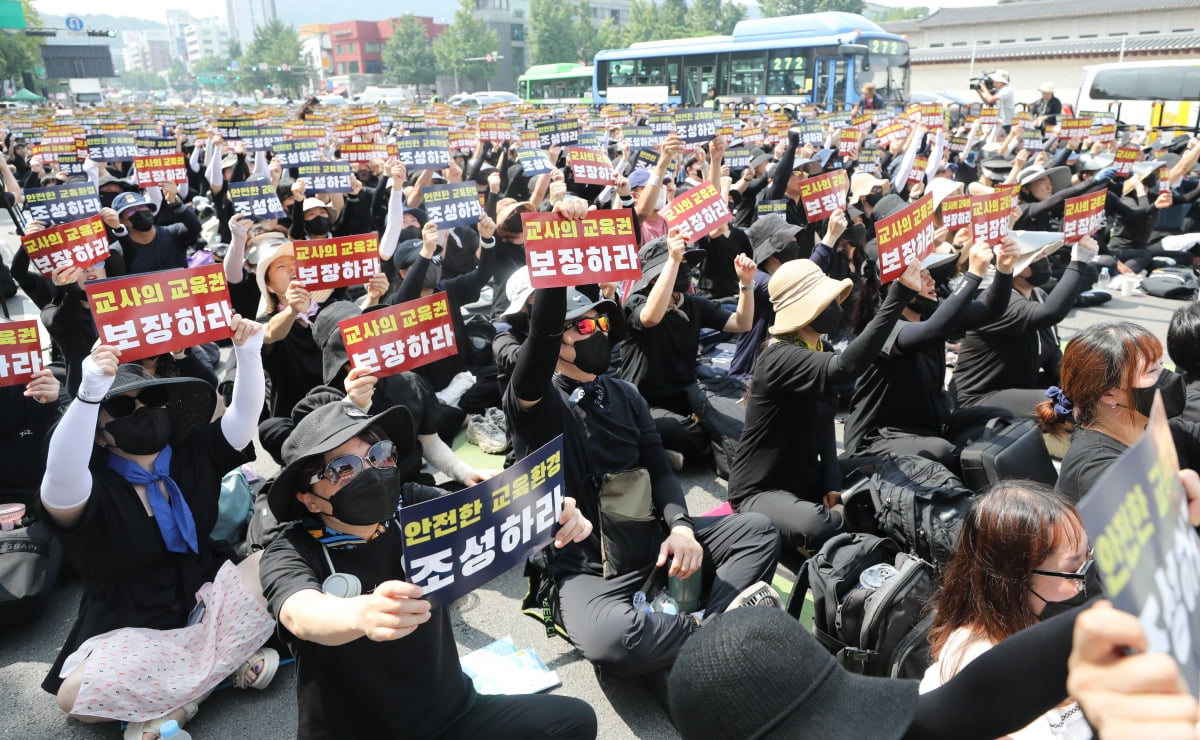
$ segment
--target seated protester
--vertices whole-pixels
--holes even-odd
[[[293,190],[296,194],[292,209],[291,237],[296,240],[322,239],[331,237],[333,225],[337,212],[335,208],[322,199],[312,196],[304,197],[305,185],[303,177],[293,183]]]
[[[332,236],[345,236],[376,232],[371,213],[371,208],[374,197],[374,188],[366,186],[356,175],[352,174],[350,178],[350,192],[344,195],[344,208],[330,229]]]
[[[753,254],[750,240],[745,231],[726,224],[711,234],[698,240],[695,245],[704,252],[705,257],[700,267],[700,275],[696,288],[697,295],[721,303],[737,303],[740,286],[739,278],[734,265],[735,257],[740,254],[750,258]]]
[[[1019,199],[1020,217],[1013,226],[1014,229],[1033,231],[1060,231],[1063,215],[1063,204],[1066,199],[1094,191],[1104,186],[1108,182],[1107,171],[1102,171],[1095,177],[1071,186],[1071,170],[1066,167],[1055,167],[1047,170],[1040,165],[1031,165],[1020,170],[1016,181],[1020,184]]]
[[[866,249],[866,229],[860,224],[848,224],[847,213],[840,209],[829,216],[824,235],[814,248],[811,259],[828,276],[836,280],[849,279],[853,285],[850,295],[842,304],[842,317],[840,329],[827,338],[838,347],[852,339],[856,332],[869,320],[879,301],[879,289],[876,262],[868,256]]]
[[[507,298],[503,292],[503,287],[514,272],[526,266],[524,227],[521,220],[521,213],[533,213],[538,209],[529,201],[518,202],[506,197],[498,202],[497,209],[492,274],[494,287],[492,318],[500,317],[508,307]]]
[[[840,326],[840,302],[851,292],[850,280],[835,281],[825,276],[811,260],[785,262],[770,279],[769,292],[777,318],[769,330],[773,339],[759,356],[749,388],[744,429],[729,481],[729,500],[735,511],[765,514],[779,529],[785,546],[811,553],[844,528],[839,496],[843,484],[834,426],[837,409],[835,386],[863,374],[883,347],[903,309],[911,303],[920,285],[920,264],[914,260],[890,288],[887,297],[874,318],[840,355],[834,354],[822,340],[822,334]]]
[[[935,615],[929,637],[934,663],[927,669],[919,687],[922,694],[935,690],[998,644],[1025,629],[1100,596],[1103,591],[1086,532],[1077,510],[1064,495],[1032,481],[1003,481],[972,501],[932,608]],[[1023,728],[1006,734],[1012,740],[1032,740],[1059,737],[1090,740],[1092,733],[1075,702],[1069,698]]]
[[[759,217],[749,229],[749,238],[753,247],[752,257],[756,265],[753,281],[754,291],[754,313],[750,329],[738,336],[734,356],[731,362],[730,375],[742,380],[748,379],[752,373],[756,359],[768,337],[767,332],[775,317],[768,290],[768,284],[771,276],[784,263],[798,258],[800,249],[794,238],[803,228],[790,223],[780,214],[768,214]]]
[[[731,186],[730,193],[734,218],[732,223],[734,227],[748,229],[758,218],[757,208],[759,196],[769,183],[768,169],[772,161],[770,154],[758,149],[751,149],[752,155],[749,167],[743,171],[741,177]]]
[[[1167,347],[1168,353],[1179,374],[1183,375],[1186,386],[1186,401],[1184,410],[1180,413],[1179,418],[1185,421],[1200,422],[1200,302],[1191,302],[1177,309],[1171,317],[1167,335]]]
[[[999,319],[967,332],[961,342],[951,388],[958,406],[991,406],[1005,408],[1018,417],[1033,417],[1035,406],[1045,398],[1044,388],[1057,383],[1062,356],[1055,327],[1070,311],[1080,290],[1085,287],[1084,270],[1096,253],[1097,244],[1090,236],[1071,245],[1071,262],[1049,295],[1039,287],[1051,278],[1051,268],[1047,258],[1039,259],[1014,275],[1012,294],[1005,312]]]
[[[868,172],[856,172],[851,176],[847,211],[848,221],[864,227],[866,243],[875,240],[875,223],[878,219],[874,216],[874,207],[888,192],[891,183],[887,180],[879,178]]]
[[[1159,170],[1164,164],[1160,162],[1135,163],[1133,172],[1125,182],[1120,199],[1111,192],[1108,199],[1112,204],[1111,231],[1107,247],[1116,264],[1105,264],[1114,269],[1113,274],[1144,275],[1156,266],[1156,260],[1162,259],[1174,264],[1191,267],[1193,255],[1188,251],[1174,252],[1151,246],[1154,229],[1160,213],[1174,204],[1171,190],[1159,187]],[[1157,195],[1150,194],[1157,187]]]
[[[1014,240],[1006,236],[1003,245],[996,249],[997,276],[979,300],[974,299],[990,265],[994,249],[984,242],[975,243],[969,254],[969,270],[949,298],[939,304],[930,271],[938,261],[955,260],[957,255],[933,253],[922,262],[922,289],[904,309],[882,350],[856,384],[845,429],[845,450],[853,456],[890,455],[918,455],[935,460],[953,471],[959,470],[958,455],[965,446],[978,437],[989,419],[1012,416],[1006,409],[986,407],[955,408],[950,394],[945,391],[945,342],[965,331],[997,319],[1006,309],[1012,290],[1012,269],[1020,252]]]
[[[673,134],[661,143],[658,148],[659,157],[652,167],[634,169],[628,177],[629,193],[636,199],[635,212],[640,229],[639,245],[644,245],[658,238],[665,237],[668,231],[667,222],[659,213],[670,201],[673,196],[674,181],[669,176],[668,171],[671,161],[683,152],[684,142]]]
[[[53,432],[40,494],[47,523],[63,545],[67,561],[81,574],[85,586],[75,624],[42,687],[56,696],[61,710],[86,722],[117,720],[129,722],[124,738],[135,740],[157,737],[160,724],[169,719],[183,723],[195,715],[198,703],[231,674],[236,686],[265,688],[280,662],[274,650],[261,648],[274,626],[260,591],[257,554],[237,564],[226,543],[214,542],[209,535],[217,519],[222,474],[253,459],[253,426],[263,402],[264,382],[259,355],[262,327],[235,314],[230,324],[240,371],[229,410],[215,421],[216,392],[197,379],[149,378],[140,365],[118,365],[120,351],[100,344],[84,363],[80,391]]]
[[[803,227],[804,231],[797,237],[797,242],[800,246],[800,257],[808,258],[811,254],[816,238],[815,232],[810,228],[800,197],[800,182],[809,177],[821,174],[822,166],[819,160],[812,158],[817,150],[810,144],[804,144],[801,148],[798,131],[790,130],[788,134],[788,143],[772,172],[772,182],[765,195],[766,200],[787,200],[785,217],[789,223]],[[801,159],[796,159],[797,149],[801,149]]]
[[[255,275],[257,264],[263,256],[289,240],[283,227],[278,226],[261,231],[248,216],[238,214],[232,217],[229,222],[232,240],[221,262],[233,310],[244,315],[256,315],[262,298]]]
[[[3,410],[0,420],[0,502],[24,504],[30,516],[39,510],[38,490],[45,470],[44,442],[47,436],[62,414],[63,404],[67,399],[62,393],[62,387],[49,368],[43,368],[35,373],[26,384],[0,387],[0,406]]]
[[[121,277],[124,273],[124,262],[120,253],[112,251],[108,258],[84,269],[67,264],[53,270],[52,281],[59,289],[58,304],[47,306],[41,313],[41,320],[66,365],[66,381],[68,396],[75,397],[81,381],[81,366],[84,360],[91,352],[99,337],[84,287],[86,283],[111,277]],[[35,233],[46,228],[35,222],[27,227],[27,233]]]
[[[1081,500],[1110,465],[1144,434],[1156,392],[1161,391],[1181,467],[1194,467],[1200,460],[1200,424],[1180,418],[1187,405],[1187,389],[1184,377],[1162,368],[1162,344],[1148,329],[1129,322],[1093,324],[1068,341],[1063,358],[1061,388],[1052,387],[1044,393],[1047,398],[1037,409],[1039,420],[1046,431],[1060,434],[1068,424],[1075,424],[1070,447],[1064,456],[1056,488],[1075,502]]]
[[[277,632],[297,657],[298,740],[381,736],[444,739],[488,737],[517,740],[527,738],[595,738],[597,721],[591,708],[576,698],[552,695],[479,695],[460,667],[448,606],[431,607],[419,587],[407,582],[402,563],[403,534],[396,515],[399,507],[436,498],[443,491],[411,482],[418,468],[411,417],[403,407],[394,407],[373,417],[347,401],[322,405],[299,422],[283,449],[287,463],[267,493],[270,509],[279,521],[302,520],[274,540],[262,556],[263,591],[278,622]],[[566,497],[556,546],[589,536],[591,525]]]
[[[702,456],[709,441],[720,446],[723,437],[739,437],[742,419],[721,419],[707,392],[697,381],[696,368],[702,329],[739,333],[750,330],[754,307],[753,286],[754,265],[751,259],[740,253],[733,259],[740,286],[737,309],[733,314],[710,300],[691,293],[691,278],[682,263],[695,264],[704,252],[689,248],[686,239],[674,229],[666,238],[655,239],[643,246],[638,254],[643,273],[623,309],[630,335],[622,347],[621,378],[635,385],[652,409],[664,447],[692,459]],[[734,450],[713,450],[719,476],[728,478],[728,460]],[[687,419],[696,417],[708,437],[688,433]]]
[[[101,216],[121,245],[128,275],[187,266],[187,251],[201,234],[201,225],[195,214],[178,196],[178,187],[170,182],[161,184],[164,207],[175,209],[179,222],[164,226],[155,225],[156,207],[139,193],[122,193],[113,200],[113,208],[101,208]]]

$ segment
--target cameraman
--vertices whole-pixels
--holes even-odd
[[[997,105],[999,124],[1005,133],[1009,132],[1012,119],[1015,113],[1015,94],[1010,85],[1010,78],[1008,72],[1004,70],[998,70],[990,75],[985,75],[979,83],[974,83],[972,87],[984,103]]]

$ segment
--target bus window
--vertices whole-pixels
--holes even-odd
[[[730,53],[726,76],[726,85],[725,93],[732,96],[758,96],[764,94],[766,77],[764,67],[766,59],[765,55],[762,51]]]
[[[771,51],[768,58],[766,95],[803,95],[810,87],[805,83],[808,72],[808,57],[805,49],[781,49]]]
[[[858,55],[854,57],[855,67],[854,73],[855,96],[848,99],[858,103],[858,94],[866,82],[873,82],[876,87],[876,94],[889,103],[896,104],[907,102],[909,97],[910,66],[906,47],[903,43],[879,39],[870,39],[868,43],[871,49],[882,48],[890,49],[897,43],[901,50],[900,54],[872,52],[867,56]],[[864,69],[864,64],[869,60],[870,70]]]
[[[668,84],[666,79],[665,60],[661,58],[636,59],[633,84],[641,86],[659,86]]]
[[[1200,68],[1190,67],[1164,66],[1160,67],[1136,67],[1101,70],[1096,72],[1089,94],[1094,100],[1161,100],[1165,101],[1200,100]]]

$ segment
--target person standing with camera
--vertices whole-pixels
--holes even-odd
[[[1006,134],[1010,129],[1012,119],[1015,114],[1015,94],[1010,85],[1010,76],[1006,70],[998,70],[992,74],[983,76],[980,81],[971,83],[971,88],[975,90],[984,103],[997,105],[999,125]]]

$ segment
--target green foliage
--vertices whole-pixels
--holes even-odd
[[[20,78],[23,72],[34,72],[42,63],[39,47],[47,39],[43,37],[32,37],[20,32],[10,33],[0,31],[0,79]],[[43,26],[43,22],[31,0],[21,0],[26,27],[39,28]]]
[[[590,51],[585,60],[590,63],[595,56],[595,52],[608,49],[625,48],[624,31],[611,16],[604,20],[594,32],[592,38],[583,45]]]
[[[437,72],[437,62],[433,49],[433,43],[423,22],[413,14],[409,13],[393,24],[394,32],[383,49],[382,54],[384,68],[394,82],[402,84],[432,84],[435,80]]]
[[[196,76],[210,76],[223,75],[228,71],[229,61],[212,55],[208,55],[197,60],[192,65],[192,74]]]
[[[861,13],[864,6],[863,0],[761,0],[760,5],[763,17],[775,17],[829,11],[839,11],[853,13]]]
[[[299,94],[307,76],[300,38],[295,28],[276,19],[270,23],[257,29],[254,38],[240,58],[240,80],[237,85],[242,91],[269,90],[276,94]],[[289,69],[283,70],[282,65],[287,65]]]
[[[730,34],[736,24],[746,16],[746,9],[730,0],[692,0],[690,8],[685,0],[662,0],[661,4],[652,0],[632,0],[629,22],[625,26],[622,46],[643,41]],[[764,7],[767,2],[797,2],[801,0],[762,0]],[[597,48],[621,48],[604,46]]]
[[[487,29],[483,21],[476,17],[473,0],[460,0],[460,8],[455,12],[453,21],[433,43],[433,50],[437,60],[438,68],[443,74],[455,74],[458,78],[459,86],[463,92],[468,85],[478,90],[494,73],[494,64],[483,61],[466,61],[475,58],[480,58],[499,49],[499,42],[495,31]]]
[[[745,8],[728,0],[693,0],[688,16],[689,30],[688,35],[693,36],[716,35],[726,35],[731,34],[736,23],[745,18],[746,13]]]
[[[882,22],[924,18],[929,13],[928,8],[924,7],[914,7],[910,8],[891,8],[883,15],[877,19],[877,22]]]
[[[631,0],[629,21],[624,25],[624,45],[653,40],[671,38],[660,29],[658,22],[658,11],[654,0]]]
[[[121,72],[119,79],[119,86],[126,90],[139,91],[154,91],[167,89],[167,81],[158,73],[147,70],[127,70]]]
[[[590,20],[580,14],[589,12],[587,3],[580,4],[558,0],[530,0],[527,30],[528,57],[531,64],[541,64],[578,61],[580,55],[581,41],[589,37],[579,35],[585,28],[590,35]]]

